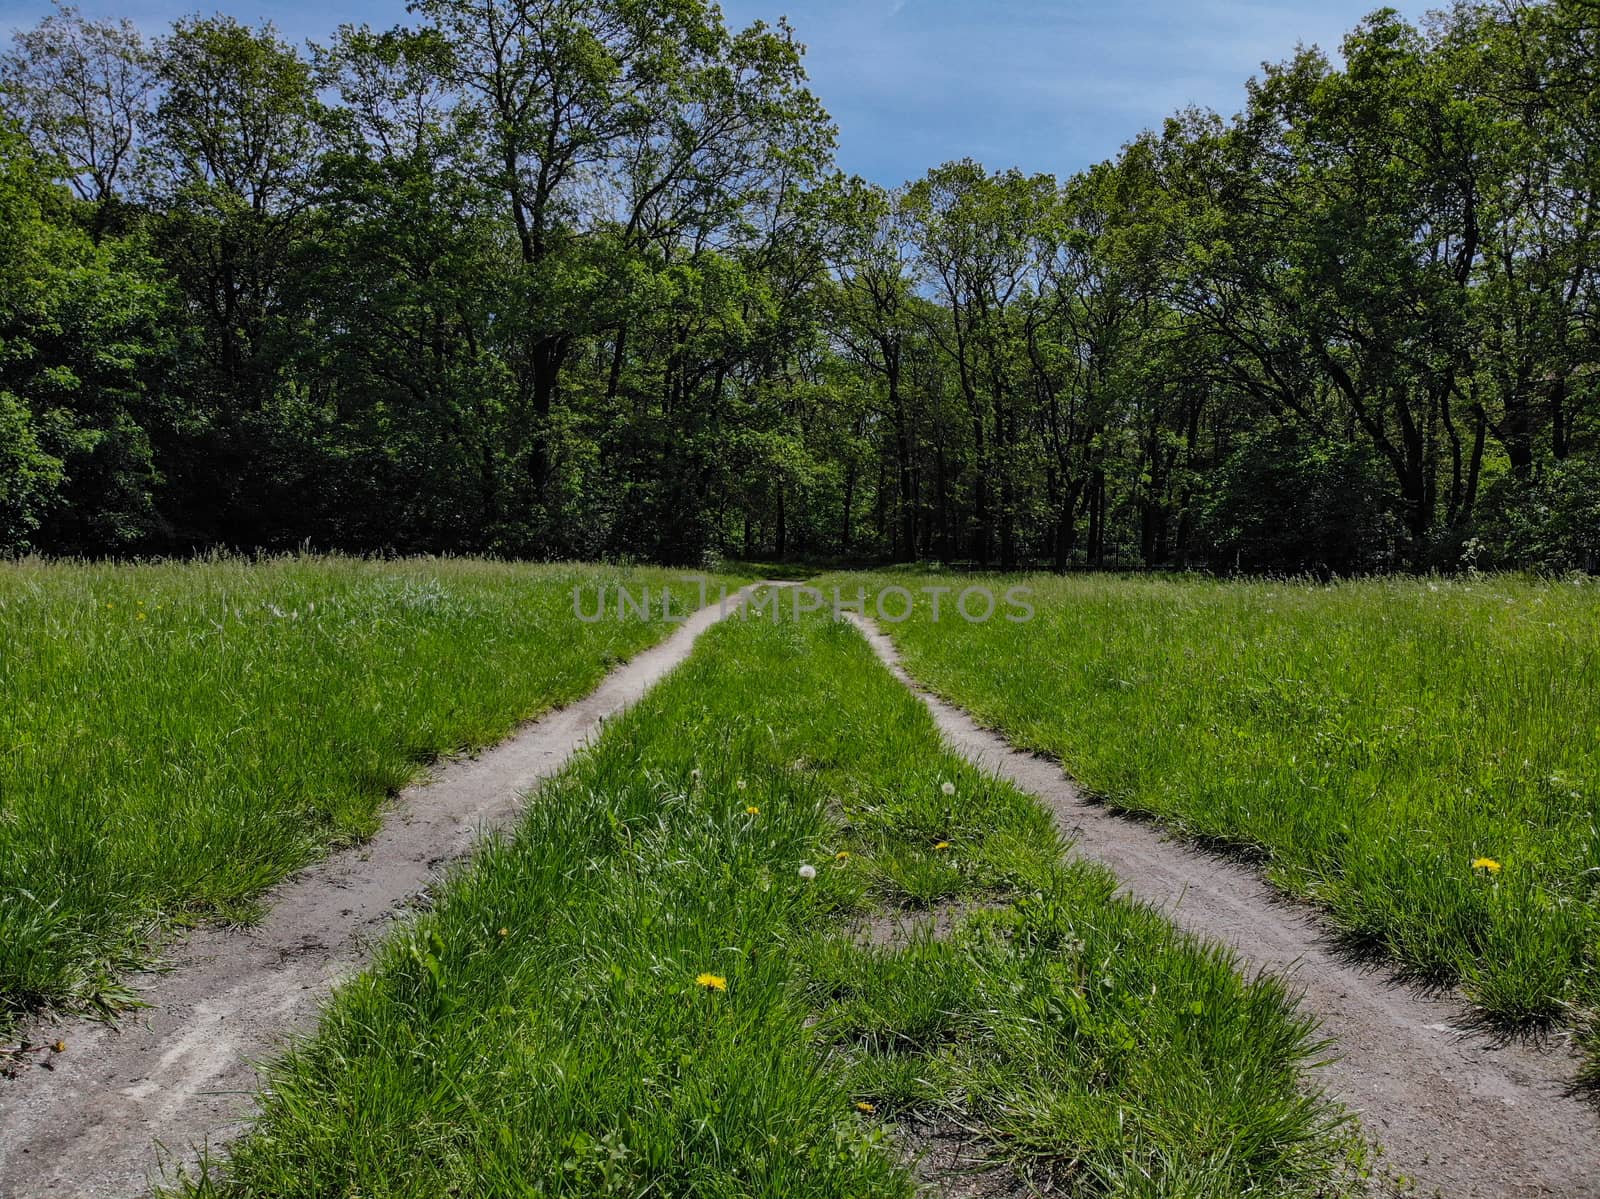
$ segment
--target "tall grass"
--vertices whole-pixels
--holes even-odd
[[[1334,1110],[1303,1088],[1300,1067],[1317,1049],[1310,1029],[1275,981],[1244,982],[1223,955],[1179,936],[1155,912],[1112,898],[1114,880],[1096,867],[1063,864],[1050,818],[1026,797],[943,750],[925,708],[880,668],[853,629],[815,618],[802,623],[730,622],[712,631],[689,661],[541,792],[514,837],[499,838],[441,891],[437,906],[389,938],[375,967],[335,996],[316,1035],[270,1070],[262,1120],[223,1167],[181,1188],[186,1194],[245,1196],[699,1196],[717,1199],[912,1196],[917,1189],[889,1129],[911,1114],[962,1121],[999,1156],[1024,1160],[1073,1183],[1073,1194],[1232,1199],[1236,1194],[1335,1195],[1349,1147]],[[980,897],[985,913],[948,944],[864,947],[851,934],[854,914]]]
[[[1188,834],[1257,856],[1275,884],[1320,903],[1351,940],[1425,979],[1460,982],[1484,1014],[1509,1026],[1585,1016],[1600,1002],[1600,591],[1592,584],[1485,580],[1352,582],[1333,586],[1156,579],[1035,577],[1023,581],[1035,590],[1036,620],[968,625],[948,609],[936,624],[926,599],[908,624],[886,626],[916,676],[1026,747],[1054,754],[1086,788],[1122,808],[1155,815]],[[959,589],[986,580],[939,579]]]
[[[237,560],[187,565],[105,566],[27,561],[0,565],[0,1025],[24,1006],[71,1002],[113,1007],[129,998],[117,975],[142,959],[162,926],[210,916],[248,918],[257,893],[333,845],[371,833],[382,801],[436,754],[492,743],[521,720],[587,692],[609,666],[665,634],[660,617],[584,623],[574,618],[572,587],[604,581],[662,585],[669,573],[513,566],[459,561],[366,562],[335,559],[289,559],[257,564]]]

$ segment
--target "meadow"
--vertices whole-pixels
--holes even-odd
[[[919,1191],[904,1132],[921,1124],[960,1130],[1005,1169],[1075,1194],[1147,1197],[1332,1196],[1358,1185],[1364,1151],[1342,1113],[1305,1084],[1322,1046],[1277,979],[1242,979],[1225,952],[1179,935],[1155,911],[1112,896],[1115,880],[1099,866],[1066,862],[1050,817],[1032,800],[943,749],[926,709],[879,666],[855,630],[815,616],[803,621],[730,621],[711,630],[688,661],[541,790],[514,833],[495,837],[441,889],[434,908],[397,929],[368,971],[335,994],[316,1034],[270,1068],[259,1121],[226,1162],[176,1189],[187,1196],[692,1195],[711,1197],[911,1196]],[[945,922],[883,935],[886,919]]]
[[[1031,586],[1036,619],[967,624],[949,609],[935,623],[928,594],[905,624],[883,622],[916,678],[1022,746],[1055,756],[1085,789],[1117,808],[1150,816],[1214,848],[1250,856],[1278,887],[1315,902],[1353,947],[1423,982],[1459,983],[1484,1018],[1506,1029],[1566,1022],[1590,1030],[1600,1001],[1600,589],[1591,582],[1533,582],[1502,578],[1349,582],[1336,585],[1113,577],[989,579],[886,575],[864,585]],[[861,577],[824,580],[854,592]]]
[[[123,566],[21,561],[0,565],[0,1027],[28,1008],[50,1003],[112,1010],[132,1000],[124,971],[146,962],[165,929],[201,919],[249,920],[262,890],[331,848],[372,833],[383,801],[438,755],[494,743],[521,721],[589,692],[608,668],[669,632],[659,613],[583,624],[574,615],[572,588],[609,582],[658,588],[681,577],[670,571],[537,567],[445,560],[390,562],[301,558],[275,561]],[[694,606],[694,591],[678,587],[678,602]]]

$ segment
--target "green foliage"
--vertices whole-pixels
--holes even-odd
[[[1023,564],[1358,572],[1460,566],[1463,552],[1539,568],[1591,562],[1580,535],[1545,529],[1540,511],[1585,512],[1581,492],[1600,447],[1600,252],[1596,26],[1578,3],[1462,4],[1420,27],[1381,9],[1349,33],[1339,66],[1315,49],[1265,67],[1236,119],[1188,110],[1069,179],[950,161],[893,192],[833,172],[834,128],[807,86],[800,45],[787,23],[731,29],[708,0],[422,0],[410,28],[343,27],[307,51],[226,16],[184,18],[151,45],[130,25],[56,11],[0,58],[8,207],[0,388],[31,415],[6,417],[6,453],[21,465],[7,488],[6,546],[93,553],[296,546],[700,561],[718,553]]]
[[[1373,454],[1360,444],[1331,439],[1310,440],[1291,426],[1273,425],[1245,435],[1231,456],[1205,480],[1208,493],[1200,505],[1196,533],[1211,549],[1212,560],[1236,572],[1275,571],[1345,576],[1375,565],[1389,565],[1394,546],[1403,542],[1403,532],[1384,510],[1381,468]]]
[[[1511,479],[1499,480],[1487,499],[1483,538],[1466,551],[1473,565],[1518,564],[1551,574],[1571,571],[1600,572],[1600,465],[1586,459],[1551,464],[1531,486],[1516,486]]]
[[[78,196],[99,206],[97,217],[113,216],[124,191],[137,174],[142,126],[148,121],[154,87],[154,56],[131,20],[87,20],[70,4],[46,15],[34,29],[16,32],[16,53],[0,57],[0,103],[18,115],[41,154],[59,165]]]
[[[32,413],[9,392],[0,392],[0,549],[10,552],[28,549],[32,537],[52,503],[63,479],[62,462],[44,451],[36,432]]]
[[[45,167],[15,130],[0,122],[0,411],[4,412],[0,446],[14,470],[0,486],[0,554],[25,549],[33,542],[66,551],[119,548],[139,541],[154,522],[154,492],[159,481],[147,428],[162,418],[152,391],[169,345],[161,324],[167,310],[165,293],[148,258],[135,243],[96,242],[74,220],[76,205],[56,188]]]

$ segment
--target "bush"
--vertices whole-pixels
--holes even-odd
[[[1570,459],[1548,465],[1532,483],[1524,483],[1510,476],[1498,481],[1486,498],[1485,515],[1478,542],[1480,565],[1523,568],[1548,573],[1562,573],[1577,570],[1600,573],[1600,461]]]
[[[1322,438],[1286,424],[1273,424],[1247,434],[1215,476],[1200,509],[1197,533],[1213,566],[1241,572],[1311,573],[1322,576],[1351,574],[1393,565],[1393,550],[1403,536],[1399,521],[1384,506],[1385,485],[1373,454],[1365,446]]]

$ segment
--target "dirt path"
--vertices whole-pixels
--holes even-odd
[[[1463,1197],[1559,1196],[1586,1199],[1600,1197],[1600,1112],[1568,1092],[1579,1058],[1564,1042],[1542,1050],[1522,1044],[1500,1045],[1482,1033],[1463,1030],[1466,1006],[1458,996],[1422,996],[1342,958],[1308,908],[1287,902],[1248,868],[1168,839],[1154,826],[1115,815],[1085,799],[1055,762],[1015,749],[961,711],[924,691],[903,670],[893,644],[867,620],[851,616],[881,660],[927,703],[946,739],[958,752],[1046,802],[1076,852],[1110,866],[1129,894],[1162,908],[1179,927],[1233,946],[1248,971],[1269,970],[1290,976],[1303,991],[1303,1003],[1334,1041],[1340,1058],[1317,1071],[1322,1087],[1356,1113],[1385,1148],[1387,1171],[1417,1181],[1417,1194]]]
[[[218,1145],[240,1132],[252,1111],[257,1078],[253,1063],[273,1054],[290,1034],[309,1028],[331,986],[357,972],[391,921],[438,877],[440,868],[468,852],[481,829],[509,826],[525,793],[561,767],[604,721],[635,701],[688,656],[696,639],[723,615],[715,603],[692,616],[669,637],[609,674],[589,697],[548,714],[481,756],[442,764],[431,782],[402,791],[373,840],[320,862],[279,885],[263,897],[268,915],[251,929],[200,928],[167,955],[168,973],[154,977],[142,996],[151,1008],[125,1018],[117,1028],[85,1020],[56,1020],[30,1030],[34,1043],[67,1042],[53,1069],[27,1068],[15,1080],[0,1080],[0,1199],[124,1197],[142,1192],[159,1169],[196,1160],[195,1146]],[[729,611],[753,590],[748,587],[728,600]]]

